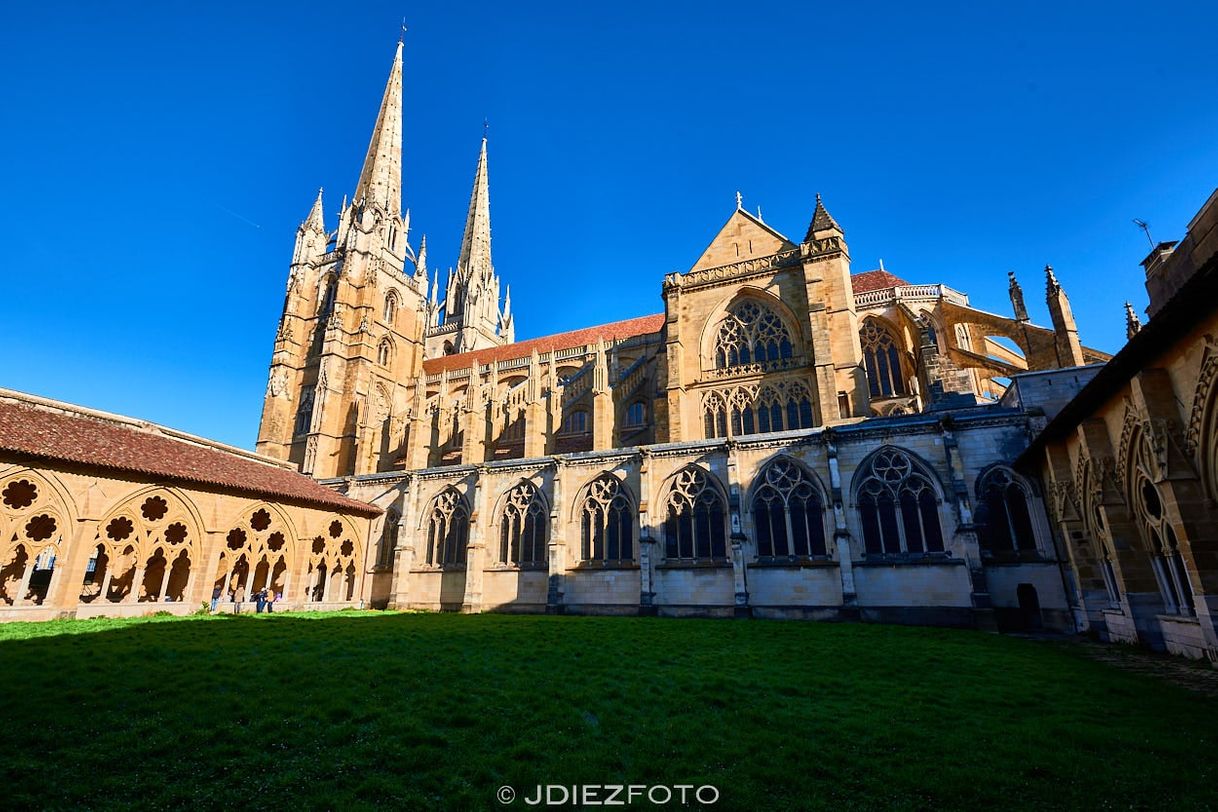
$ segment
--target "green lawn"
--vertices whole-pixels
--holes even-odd
[[[537,784],[714,784],[721,791],[720,809],[894,808],[1200,808],[1217,804],[1218,702],[1157,680],[1086,659],[1068,646],[964,631],[826,623],[608,618],[421,615],[346,612],[337,614],[0,624],[0,784],[5,809],[139,806],[182,809],[495,808],[495,789],[506,784],[531,797]]]

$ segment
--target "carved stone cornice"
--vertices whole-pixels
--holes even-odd
[[[801,249],[791,249],[766,256],[746,259],[731,263],[681,274],[674,274],[665,278],[665,290],[671,286],[687,289],[695,289],[730,280],[737,281],[755,276],[762,275],[778,269],[799,266]]]

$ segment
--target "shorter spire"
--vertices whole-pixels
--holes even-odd
[[[1046,283],[1046,293],[1049,298],[1061,292],[1061,286],[1056,277],[1052,266],[1047,264],[1045,267]]]
[[[306,219],[302,225],[303,228],[324,232],[323,188],[319,188],[318,194],[312,207]]]
[[[844,231],[829,213],[824,205],[820,194],[816,194],[816,205],[812,219],[805,237],[805,242],[812,240],[816,232],[827,230],[836,230],[844,234]]]
[[[1009,283],[1009,294],[1016,320],[1021,322],[1029,320],[1022,289],[1016,278],[1014,271],[1008,271]]]
[[[1124,304],[1126,319],[1126,329],[1127,339],[1131,339],[1141,330],[1142,325],[1131,303],[1127,301]]]
[[[426,261],[427,255],[427,247],[426,234],[421,237],[420,247],[417,258],[415,275],[416,279],[420,279],[425,280],[427,275]],[[434,295],[434,285],[433,287],[433,297]]]

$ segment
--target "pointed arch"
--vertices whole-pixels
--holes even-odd
[[[912,452],[895,446],[886,445],[870,453],[856,470],[852,486],[856,508],[862,528],[866,555],[884,556],[935,553],[944,552],[943,533],[939,515],[939,505],[943,500],[943,490],[932,468]]]
[[[737,291],[705,325],[702,342],[702,364],[704,369],[725,370],[746,368],[779,369],[793,365],[799,346],[798,322],[788,308],[775,296],[757,288],[745,287]]]
[[[300,548],[297,531],[287,514],[281,507],[273,503],[262,501],[248,504],[224,534],[212,586],[213,595],[218,588],[221,597],[227,597],[237,603],[247,600],[262,589],[288,595]]]
[[[801,462],[786,454],[778,454],[762,467],[754,481],[749,503],[752,516],[758,557],[764,559],[791,558],[823,558],[828,556],[825,489],[817,476]]]
[[[396,326],[396,318],[401,299],[396,289],[392,288],[385,294],[382,315],[382,320],[388,327],[393,328]]]
[[[860,343],[863,355],[863,365],[868,381],[871,397],[877,399],[909,395],[908,374],[908,361],[900,337],[900,332],[893,324],[877,316],[869,316],[863,321],[859,331]]]
[[[1185,616],[1195,615],[1194,590],[1180,548],[1172,516],[1163,499],[1159,484],[1159,464],[1143,425],[1137,425],[1130,434],[1127,459],[1124,470],[1124,497],[1137,526],[1139,535],[1151,560],[1151,564],[1167,613]]]
[[[426,528],[426,542],[425,561],[428,566],[441,567],[463,567],[466,561],[469,532],[470,510],[466,498],[456,487],[449,485],[442,489],[429,503],[428,509],[421,518],[420,529]]]
[[[501,495],[496,513],[499,539],[498,560],[501,564],[520,566],[545,566],[547,562],[547,547],[549,539],[549,507],[542,489],[528,479],[521,479]]]
[[[716,476],[708,470],[696,464],[690,464],[674,473],[664,482],[662,502],[664,515],[665,558],[671,561],[727,560],[727,541],[728,504],[726,492]]]
[[[975,488],[976,498],[975,523],[978,527],[979,546],[983,555],[1003,555],[1036,554],[1040,550],[1032,510],[1034,491],[1028,480],[1006,465],[996,464],[985,469],[978,477]]]
[[[76,517],[75,504],[66,490],[54,475],[23,468],[0,475],[0,606],[42,605],[48,597],[57,571],[56,565],[63,557],[69,544]]]
[[[634,561],[636,503],[625,482],[611,472],[602,472],[583,486],[572,508],[578,514],[581,533],[581,560],[588,563],[621,563]]]

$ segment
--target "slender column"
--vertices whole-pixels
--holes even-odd
[[[639,485],[639,545],[638,550],[640,570],[640,614],[655,614],[654,580],[652,568],[653,536],[650,517],[650,502],[652,486],[651,477],[651,458],[646,448],[640,450]]]
[[[327,603],[330,601],[331,593],[331,586],[334,580],[334,574],[331,568],[327,568],[323,585],[322,603]]]
[[[485,480],[487,472],[484,466],[479,466],[475,475],[473,509],[470,519],[470,530],[467,548],[465,588],[461,610],[464,613],[480,613],[482,609],[482,592],[485,544],[484,540],[485,530],[484,524],[489,520],[487,502],[487,484]]]
[[[138,603],[139,597],[139,589],[141,588],[144,574],[144,566],[142,563],[136,565],[132,582],[127,596],[123,603],[131,604]]]
[[[822,441],[825,445],[829,473],[829,477],[834,523],[833,537],[836,548],[836,557],[838,562],[844,606],[857,608],[857,595],[853,571],[853,552],[851,542],[851,535],[847,525],[840,468],[838,457],[836,432],[827,428],[822,435]]]
[[[155,599],[156,602],[164,602],[166,594],[167,587],[173,567],[173,562],[166,557],[166,562],[158,593]]]
[[[26,597],[31,579],[35,568],[37,558],[27,550],[27,561],[23,573],[19,588],[14,601],[14,605],[26,605],[27,601]]]
[[[737,443],[730,439],[726,442],[727,452],[727,477],[729,493],[729,506],[731,533],[730,543],[733,571],[734,595],[734,616],[739,617],[751,617],[747,584],[746,544],[749,538],[743,533],[741,515],[741,487],[738,469]]]
[[[106,570],[100,592],[98,597],[104,602],[109,602],[109,595],[108,595],[114,568],[112,562],[108,556]]]
[[[565,523],[561,521],[564,512],[562,504],[565,467],[561,459],[556,458],[553,482],[553,494],[549,519],[550,535],[547,553],[548,569],[546,614],[562,614],[564,610],[565,548]]]

